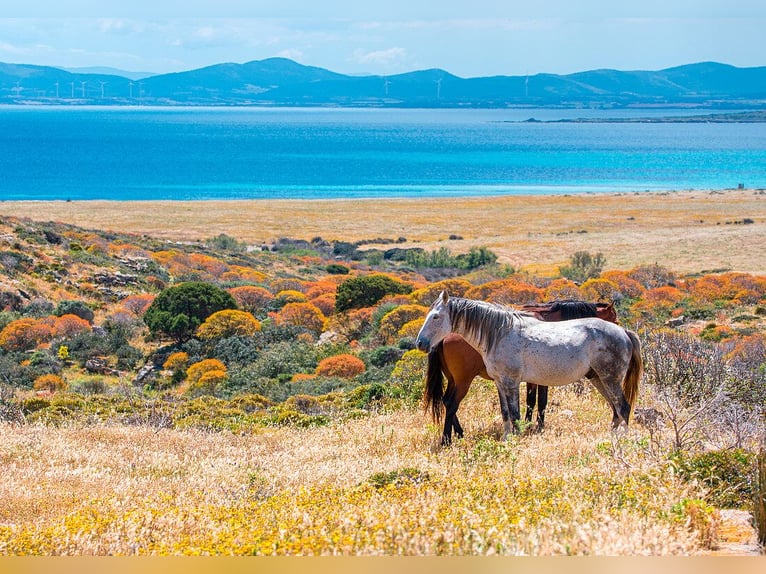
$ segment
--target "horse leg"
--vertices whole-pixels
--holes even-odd
[[[441,442],[443,446],[447,446],[451,444],[453,428],[457,431],[458,438],[462,438],[462,429],[459,424],[456,413],[459,405],[454,399],[454,397],[445,396],[443,402],[446,408],[445,423]]]
[[[527,407],[525,415],[525,421],[531,423],[533,414],[533,411],[535,407],[537,394],[537,385],[530,383],[526,383],[526,403]]]
[[[630,410],[630,406],[624,396],[619,383],[606,385],[601,377],[592,370],[585,376],[607,401],[611,407],[613,412],[612,427],[613,430],[617,429],[622,421],[627,422]]]
[[[503,419],[504,430],[503,439],[507,440],[511,434],[515,434],[520,431],[519,424],[520,417],[519,394],[519,383],[509,379],[496,382],[500,399],[501,411]]]
[[[456,418],[457,406],[458,406],[455,400],[455,388],[452,379],[448,376],[448,385],[444,397],[442,398],[442,402],[445,407],[445,416],[443,432],[441,442],[442,446],[447,446],[451,444],[453,428],[455,424],[454,422]]]
[[[455,412],[455,414],[453,418],[453,426],[455,433],[458,438],[463,438],[464,432],[462,426],[461,426],[457,416]]]
[[[457,417],[457,412],[460,404],[467,392],[470,383],[470,379],[467,384],[461,379],[456,379],[450,372],[448,375],[448,384],[442,401],[445,407],[445,423],[441,442],[443,446],[447,446],[451,444],[453,429],[458,438],[463,438],[464,431]]]
[[[542,385],[538,385],[538,414],[537,418],[538,428],[538,432],[542,432],[544,429],[544,425],[545,411],[547,406],[548,398],[549,387]]]

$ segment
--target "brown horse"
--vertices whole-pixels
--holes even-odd
[[[446,411],[442,440],[443,445],[451,444],[453,430],[460,439],[464,434],[456,413],[460,403],[467,393],[473,380],[478,375],[491,381],[480,354],[459,335],[453,333],[446,336],[428,355],[428,362],[424,395],[424,408],[431,411],[435,422],[440,422],[443,407]],[[546,303],[523,305],[522,310],[544,321],[558,321],[588,317],[597,317],[617,324],[617,318],[613,303],[591,303],[580,301],[565,300]],[[537,423],[539,432],[543,429],[545,412],[548,400],[548,386],[527,384],[527,408],[525,416],[526,421],[531,422],[536,402],[538,409]],[[448,380],[446,391],[443,387],[442,372]]]

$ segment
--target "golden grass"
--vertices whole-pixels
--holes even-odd
[[[628,269],[638,265],[658,263],[680,273],[725,268],[757,274],[766,274],[766,193],[752,190],[729,190],[566,195],[562,196],[509,196],[486,198],[291,201],[274,200],[185,202],[118,202],[102,201],[0,202],[0,213],[44,221],[54,220],[91,228],[152,235],[174,240],[199,240],[225,233],[256,246],[283,237],[309,239],[319,236],[329,240],[355,241],[362,239],[406,237],[408,246],[431,248],[445,245],[458,254],[476,246],[486,246],[500,255],[501,261],[519,268],[556,271],[576,251],[603,252],[611,269]],[[450,234],[463,238],[449,241]],[[740,224],[747,218],[754,223]]]
[[[595,391],[584,396],[557,390],[549,407],[549,428],[544,434],[512,438],[508,444],[498,441],[500,423],[493,384],[477,382],[460,410],[467,437],[446,450],[437,446],[439,431],[421,412],[402,410],[307,430],[275,428],[249,435],[102,425],[56,428],[34,425],[2,425],[0,501],[0,554],[73,555],[192,554],[482,555],[487,554],[665,555],[698,553],[715,537],[716,514],[687,513],[684,505],[701,494],[675,478],[669,467],[646,453],[647,434],[639,427],[617,436],[609,431],[611,413]],[[370,477],[399,471],[400,480],[373,485]]]

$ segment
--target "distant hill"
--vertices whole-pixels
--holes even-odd
[[[83,70],[69,71],[51,67],[0,63],[0,103],[30,103],[107,105],[135,104],[156,105],[362,106],[393,107],[466,107],[489,108],[516,106],[615,107],[628,106],[649,106],[766,107],[766,67],[741,68],[713,62],[698,63],[655,71],[592,70],[568,75],[540,74],[529,76],[502,76],[462,78],[440,69],[430,69],[389,76],[350,76],[280,58],[271,58],[242,64],[224,63],[188,71],[132,79],[116,73],[87,73]]]
[[[63,68],[67,71],[77,74],[100,74],[121,76],[133,80],[138,80],[158,74],[152,72],[130,71],[104,66],[95,66],[93,67],[69,68]]]

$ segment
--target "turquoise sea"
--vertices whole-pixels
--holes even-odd
[[[585,117],[620,118],[710,113],[672,110],[400,110],[384,109],[246,108],[46,107],[0,107],[0,200],[145,200],[154,199],[331,198],[457,196],[734,188],[740,183],[751,188],[766,188],[766,123],[550,123],[546,120]]]

